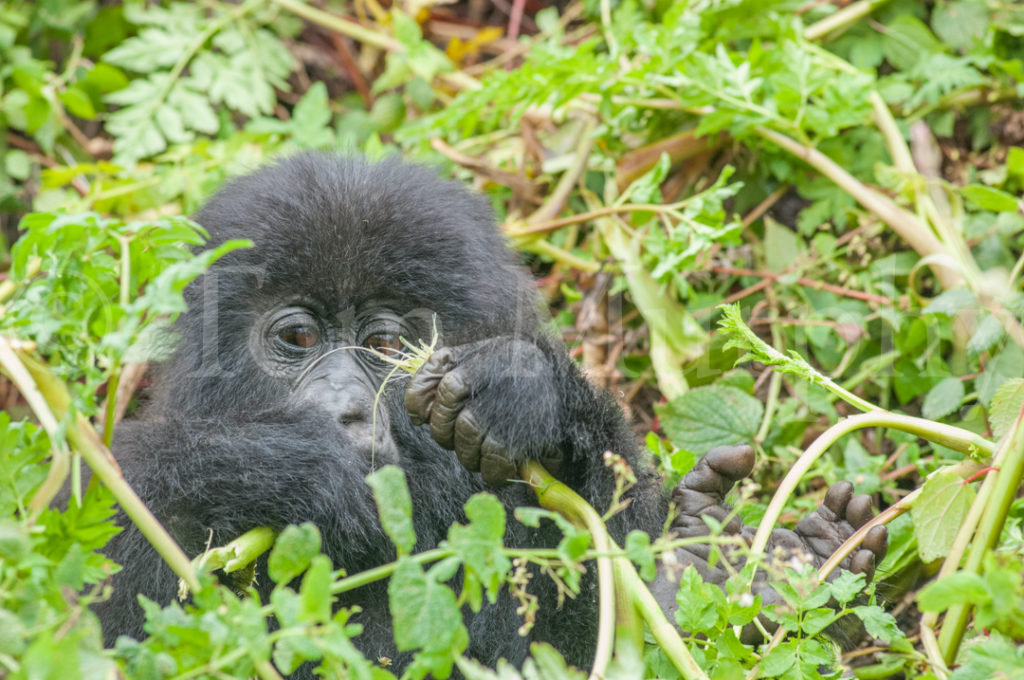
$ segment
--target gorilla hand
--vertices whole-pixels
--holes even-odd
[[[684,478],[672,493],[672,499],[679,513],[670,526],[673,534],[680,538],[704,536],[710,533],[703,515],[724,522],[733,511],[723,499],[735,482],[751,473],[754,463],[754,451],[749,445],[717,447],[708,452]],[[779,548],[787,554],[808,553],[816,566],[820,566],[855,530],[869,521],[873,515],[869,498],[864,495],[853,497],[853,485],[844,481],[830,487],[821,506],[798,523],[795,530],[773,529],[767,548],[769,554]],[[887,531],[883,525],[870,530],[860,548],[839,565],[854,573],[864,573],[868,581],[873,577],[875,564],[883,558],[887,549]],[[678,548],[673,552],[677,570],[692,564],[706,582],[721,585],[728,578],[729,570],[723,565],[709,566],[711,546],[706,543]],[[652,588],[666,612],[672,615],[676,607],[674,596],[676,579],[662,569]],[[779,604],[783,599],[768,585],[765,571],[758,570],[751,591],[761,595],[764,604]],[[744,526],[734,515],[723,527],[724,534],[741,536],[749,542],[755,533],[754,527]],[[742,568],[746,558],[725,548],[725,557],[734,568]],[[760,635],[752,624],[744,629],[743,640],[748,643],[756,642]]]
[[[540,459],[554,475],[563,465],[560,429],[560,390],[552,362],[536,343],[504,336],[458,347],[445,347],[434,352],[412,378],[405,392],[405,404],[414,425],[429,423],[432,438],[444,448],[454,451],[462,465],[472,471],[479,471],[487,484],[499,486],[516,477],[518,464],[528,459]]]

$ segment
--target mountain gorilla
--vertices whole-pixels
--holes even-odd
[[[216,244],[232,238],[250,238],[256,247],[231,253],[185,291],[189,309],[176,324],[176,350],[157,372],[151,401],[140,418],[120,424],[113,449],[129,482],[190,555],[226,542],[255,527],[312,521],[321,529],[326,553],[338,567],[352,574],[394,560],[393,547],[381,527],[366,475],[385,463],[403,467],[410,487],[419,551],[437,546],[472,494],[492,490],[508,508],[537,504],[533,490],[515,480],[517,462],[536,458],[601,511],[608,507],[615,483],[602,455],[610,450],[623,456],[638,477],[627,508],[608,522],[613,536],[620,541],[631,528],[659,534],[669,505],[660,480],[639,453],[630,428],[611,396],[590,385],[558,341],[548,335],[532,284],[502,240],[485,200],[416,166],[392,160],[379,163],[307,153],[231,181],[196,216]],[[541,599],[535,627],[526,639],[515,633],[521,623],[509,596],[467,618],[471,656],[492,665],[500,656],[521,664],[531,640],[548,640],[576,665],[591,663],[596,623],[594,579],[586,577],[581,595],[557,610],[555,588],[540,576],[529,587]],[[121,518],[127,529],[110,543],[108,554],[125,568],[114,579],[113,598],[97,607],[108,644],[119,635],[143,636],[139,593],[164,604],[174,600],[178,581],[135,528]],[[673,494],[683,512],[674,525],[687,536],[707,531],[700,514],[724,518],[723,494],[754,464],[750,447],[731,447],[709,454]],[[410,658],[394,649],[384,582],[341,595],[336,605],[362,607],[353,620],[365,626],[355,643],[368,658],[389,657],[400,670]],[[803,526],[810,551],[821,559],[870,516],[870,508],[844,488]],[[430,341],[436,324],[440,347],[414,377],[400,376],[387,383],[374,414],[375,397],[391,367],[360,348],[401,353],[401,339]],[[524,547],[554,546],[561,536],[550,523],[536,530],[509,520],[506,545]],[[856,556],[852,567],[867,573],[884,550],[884,536]],[[265,601],[272,586],[262,563],[256,587]],[[678,551],[680,560],[702,564],[701,554]],[[665,588],[667,606],[675,602],[671,588]],[[788,544],[804,545],[792,534]]]

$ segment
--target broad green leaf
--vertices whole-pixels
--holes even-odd
[[[976,298],[970,290],[963,288],[958,288],[946,291],[937,296],[922,310],[922,314],[941,314],[952,317],[962,310],[967,309],[976,309],[978,305]]]
[[[965,394],[963,383],[960,379],[953,377],[947,377],[932,387],[926,396],[922,405],[922,414],[926,419],[937,420],[957,410],[960,406]]]
[[[429,651],[443,651],[457,645],[458,633],[463,626],[462,619],[454,594],[448,586],[430,579],[414,561],[407,557],[401,557],[388,585],[388,595],[393,621],[395,642],[399,651],[422,649]]]
[[[770,271],[780,273],[795,263],[796,259],[802,251],[802,245],[801,241],[795,232],[774,220],[765,217],[765,239],[764,246],[766,263]]]
[[[330,559],[322,553],[314,556],[308,569],[303,578],[300,590],[300,619],[305,622],[316,623],[325,623],[331,618],[333,598],[330,591],[332,579],[332,565]]]
[[[946,556],[961,525],[976,495],[974,488],[955,473],[946,472],[935,474],[925,482],[920,496],[911,509],[911,514],[914,524],[914,532],[918,542],[918,551],[921,558],[926,563]]]
[[[935,38],[927,26],[917,18],[907,14],[901,14],[888,24],[883,32],[883,50],[887,60],[899,70],[908,70],[914,67],[918,61],[932,53],[942,51],[942,46]]]
[[[994,436],[998,439],[1007,434],[1020,413],[1024,400],[1024,378],[1016,378],[1005,381],[995,392],[990,405],[989,418]]]
[[[366,480],[372,489],[383,528],[395,545],[399,556],[410,554],[416,545],[416,537],[412,519],[412,505],[404,471],[396,466],[388,465],[368,475]]]
[[[673,444],[702,455],[715,446],[737,444],[749,442],[757,432],[763,412],[763,406],[760,401],[736,388],[713,385],[694,389],[671,402],[657,409],[664,431]]]
[[[975,387],[978,392],[979,401],[985,405],[989,405],[997,389],[1007,381],[1019,378],[1024,374],[1024,351],[1016,344],[1011,342],[1006,344],[1003,349],[986,363],[984,372],[975,379]]]
[[[276,583],[283,584],[287,583],[307,569],[314,557],[320,553],[321,547],[321,538],[320,533],[316,526],[308,522],[297,526],[293,525],[286,527],[278,537],[268,559],[268,571],[270,576]]]
[[[982,209],[997,212],[1014,212],[1018,210],[1019,204],[1019,199],[1011,194],[995,188],[982,185],[967,185],[960,189],[961,194],[972,204]]]
[[[471,497],[465,506],[466,516],[471,521],[468,525],[452,524],[448,534],[448,543],[465,566],[467,582],[464,588],[468,586],[470,580],[476,580],[476,589],[482,583],[486,589],[489,601],[495,604],[500,587],[512,565],[503,549],[506,521],[505,509],[501,502],[491,494],[481,493]]]
[[[980,605],[991,601],[993,596],[982,576],[969,572],[957,572],[931,583],[922,589],[917,599],[918,606],[923,611],[929,611],[940,612],[956,604],[965,604]]]
[[[1003,337],[1005,333],[999,319],[992,315],[988,315],[978,323],[967,344],[968,352],[973,358],[993,348]]]

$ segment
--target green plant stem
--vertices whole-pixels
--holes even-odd
[[[946,250],[929,226],[912,213],[901,207],[887,196],[861,182],[825,155],[813,147],[802,144],[783,134],[762,126],[754,126],[754,131],[760,136],[806,162],[838,185],[857,200],[860,204],[884,221],[922,257],[939,257],[947,255]],[[946,289],[954,287],[961,281],[961,275],[953,267],[936,265],[936,274]]]
[[[782,374],[771,367],[766,367],[766,371],[771,369],[772,373],[769,379],[769,384],[762,421],[754,438],[754,442],[759,446],[763,443],[770,430],[782,385]],[[771,302],[770,310],[772,321],[778,319],[778,309],[776,297],[771,286],[766,291],[766,297]],[[777,349],[784,346],[783,339],[776,323],[771,323],[770,328],[773,346]]]
[[[673,625],[669,623],[659,605],[621,550],[609,536],[603,522],[597,512],[582,498],[571,489],[551,476],[539,462],[529,460],[520,467],[520,476],[535,489],[541,506],[561,513],[576,525],[587,528],[591,533],[599,560],[602,553],[616,555],[616,559],[607,558],[613,567],[609,570],[619,581],[611,586],[628,593],[627,601],[644,618],[663,651],[686,680],[708,680],[706,675],[689,653]],[[601,587],[601,618],[606,614],[605,601],[613,599],[606,596],[606,591]],[[590,677],[597,677],[598,665],[595,657],[595,665]],[[605,623],[599,622],[599,636]],[[599,581],[601,577],[601,566],[599,561]]]
[[[334,594],[343,593],[388,577],[393,573],[399,563],[396,561],[360,572],[354,575],[343,578],[333,583],[330,592]],[[410,559],[418,564],[422,564],[443,559],[454,555],[453,551],[436,548],[410,556]]]
[[[29,521],[34,522],[41,512],[48,507],[63,485],[67,477],[70,465],[70,457],[63,439],[60,435],[58,419],[56,417],[13,347],[14,341],[0,337],[0,365],[6,375],[10,378],[32,410],[40,424],[48,436],[51,448],[51,464],[46,478],[29,502]]]
[[[268,527],[259,527],[245,533],[226,544],[209,550],[196,557],[193,562],[196,568],[204,568],[210,571],[220,569],[227,573],[236,571],[255,561],[259,556],[271,549],[278,533],[273,529]]]
[[[810,41],[815,41],[834,31],[844,29],[860,20],[882,5],[886,4],[890,0],[858,0],[837,11],[831,15],[805,28],[804,33],[804,38]]]
[[[171,568],[192,591],[199,590],[199,581],[189,559],[181,548],[126,482],[116,461],[87,419],[81,414],[72,414],[71,399],[66,387],[52,372],[46,364],[12,346],[10,339],[0,338],[0,362],[8,372],[11,352],[31,377],[31,382],[45,401],[46,408],[35,412],[37,417],[49,410],[57,421],[73,418],[68,424],[66,436],[73,449],[81,454],[96,476],[108,487],[123,510]]]
[[[997,543],[1011,505],[1015,499],[1024,473],[1024,406],[1018,414],[1011,434],[1003,439],[1000,448],[1000,469],[989,473],[989,477],[994,478],[991,495],[978,495],[973,502],[984,506],[979,525],[961,571],[979,574],[984,557]],[[954,663],[972,606],[959,604],[950,607],[946,614],[939,638],[939,646],[947,664]]]
[[[920,418],[885,411],[881,409],[848,417],[837,423],[820,435],[796,461],[778,487],[759,525],[751,546],[751,553],[758,554],[764,552],[769,536],[779,517],[787,499],[816,460],[834,443],[843,436],[858,429],[869,427],[884,427],[910,433],[927,440],[967,454],[978,454],[991,455],[995,449],[993,444],[976,434],[960,428]]]
[[[0,304],[4,303],[16,292],[18,288],[26,283],[40,271],[42,263],[41,257],[33,257],[28,260],[24,278],[17,280],[9,278],[0,283]],[[0,310],[0,315],[2,315],[2,310]]]
[[[559,482],[537,461],[527,461],[520,466],[519,475],[534,488],[541,506],[561,513],[575,525],[590,532],[595,550],[607,554],[611,548],[609,536],[602,520],[595,510],[567,486]],[[615,628],[615,591],[612,561],[610,557],[596,557],[598,578],[599,604],[598,636],[591,677],[604,678],[612,654]]]
[[[117,392],[119,385],[121,373],[121,368],[119,364],[113,369],[107,383],[107,393],[103,419],[103,442],[105,446],[109,448],[112,442],[113,430],[116,411],[117,399]]]

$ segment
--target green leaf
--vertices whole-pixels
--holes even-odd
[[[443,651],[458,646],[458,634],[463,627],[462,618],[453,593],[448,586],[428,578],[417,563],[406,557],[398,559],[398,564],[388,584],[388,593],[396,645],[399,651],[421,649],[429,651]]]
[[[496,602],[499,590],[512,564],[505,554],[503,546],[506,524],[506,514],[503,504],[491,494],[481,493],[471,497],[465,506],[466,516],[470,521],[469,525],[453,524],[449,529],[448,544],[465,566],[467,582],[473,580],[486,587],[488,599],[492,604]]]
[[[900,14],[886,26],[883,36],[883,50],[887,60],[896,68],[902,70],[908,70],[914,67],[919,60],[932,53],[942,51],[942,45],[935,38],[927,26],[918,19],[908,14]]]
[[[665,432],[674,445],[702,455],[715,446],[750,442],[758,430],[763,413],[763,406],[760,401],[736,388],[712,385],[697,388],[690,391],[666,405],[656,409]]]
[[[416,536],[412,521],[412,505],[404,471],[395,465],[387,465],[367,476],[366,481],[373,490],[382,526],[395,545],[399,556],[410,554],[416,545]]]
[[[277,583],[284,585],[307,569],[314,557],[320,553],[321,547],[321,538],[320,533],[316,526],[308,522],[298,526],[291,525],[285,528],[278,537],[268,559],[268,570],[270,577]]]
[[[986,363],[984,372],[975,379],[975,387],[978,392],[978,397],[982,404],[989,405],[997,389],[1007,381],[1021,377],[1024,373],[1024,351],[1015,343],[1006,343],[1003,349]]]
[[[195,38],[191,35],[184,33],[173,33],[158,27],[151,27],[141,30],[138,36],[130,38],[102,56],[105,62],[140,73],[151,73],[162,67],[168,68],[173,66],[183,57]]]
[[[924,562],[929,562],[947,555],[957,533],[976,495],[975,489],[953,472],[934,473],[924,484],[921,494],[911,509],[915,536],[918,542],[918,552]]]
[[[1006,381],[995,391],[990,405],[989,418],[993,433],[998,440],[1008,433],[1019,415],[1024,401],[1024,378],[1015,378]]]
[[[922,415],[926,418],[933,420],[938,420],[960,408],[965,392],[962,381],[954,377],[946,377],[933,387],[926,396],[922,405]]]
[[[645,531],[633,530],[627,536],[624,548],[628,558],[637,564],[641,578],[647,581],[651,581],[657,576],[657,569],[654,552],[651,548],[650,536]]]
[[[1005,335],[1002,325],[996,316],[988,315],[980,321],[971,336],[968,342],[967,347],[969,355],[975,357],[993,348]]]
[[[795,232],[785,226],[770,218],[764,218],[765,226],[765,239],[764,243],[765,259],[768,269],[775,273],[780,273],[792,265],[803,249],[801,241]]]
[[[919,608],[923,611],[929,611],[940,612],[956,604],[963,604],[980,605],[990,602],[993,596],[983,577],[975,573],[960,571],[930,583],[920,591],[917,600]]]
[[[300,591],[300,620],[313,623],[324,623],[331,619],[333,597],[330,591],[332,580],[332,565],[330,560],[326,555],[319,554],[314,556],[308,569],[303,578]]]
[[[976,309],[978,304],[974,294],[964,287],[945,291],[937,296],[922,310],[922,314],[942,314],[950,317],[954,316],[964,309]]]
[[[878,638],[887,643],[889,643],[904,636],[895,618],[881,607],[876,605],[863,605],[851,608],[854,612],[863,622],[868,633],[873,637]]]
[[[1017,197],[996,188],[975,184],[960,188],[961,194],[972,204],[982,209],[997,212],[1016,212],[1019,208],[1019,201]]]
[[[84,119],[93,119],[96,114],[92,101],[87,94],[77,87],[71,86],[60,94],[60,100],[65,107],[71,114]]]

